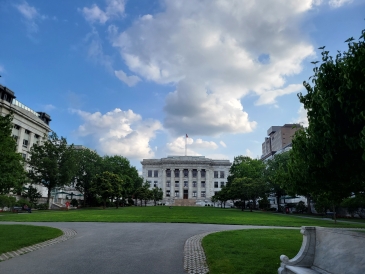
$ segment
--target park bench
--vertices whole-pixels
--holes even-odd
[[[298,254],[294,258],[290,259],[285,255],[280,255],[281,265],[278,270],[278,274],[315,274],[319,273],[326,274],[360,274],[365,273],[365,233],[352,231],[341,229],[336,229],[317,227],[302,227],[300,232],[303,234],[303,242]]]
[[[12,208],[12,212],[15,213],[23,212],[27,212],[27,210],[25,210],[21,207],[15,206]]]

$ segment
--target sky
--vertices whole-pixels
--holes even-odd
[[[185,140],[188,148],[187,155],[230,160],[239,155],[246,155],[255,158],[262,157],[262,144],[270,127],[293,123],[307,124],[306,113],[296,95],[305,92],[303,84],[313,73],[313,61],[320,61],[321,53],[320,47],[325,46],[332,56],[347,49],[346,39],[353,36],[357,40],[365,26],[365,0],[157,0],[47,0],[0,0],[0,83],[14,91],[18,101],[34,110],[48,113],[51,117],[51,128],[60,136],[66,137],[68,142],[85,146],[96,151],[101,155],[122,155],[140,170],[142,159],[166,157],[170,155],[185,155]]]

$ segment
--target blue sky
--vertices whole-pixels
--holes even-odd
[[[365,24],[365,0],[280,0],[264,1],[242,0],[109,0],[87,1],[0,0],[0,21],[2,41],[0,48],[0,84],[12,89],[20,102],[37,111],[44,111],[52,116],[51,128],[59,135],[66,137],[69,143],[80,144],[96,150],[102,155],[123,155],[140,169],[139,161],[145,158],[160,158],[169,155],[184,155],[185,134],[188,134],[188,155],[201,155],[217,159],[231,159],[238,155],[247,155],[255,158],[261,156],[261,145],[270,126],[296,122],[306,123],[306,116],[297,98],[297,92],[305,92],[302,82],[311,76],[313,67],[310,61],[320,60],[320,46],[325,46],[334,56],[337,50],[347,50],[345,40],[351,36],[358,38]]]

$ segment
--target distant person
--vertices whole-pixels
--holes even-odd
[[[28,207],[25,203],[23,207],[24,209],[25,210],[29,213],[31,213],[31,209],[32,208]]]

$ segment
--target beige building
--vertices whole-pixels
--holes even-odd
[[[0,115],[4,116],[12,112],[13,114],[13,124],[12,135],[17,143],[17,152],[21,154],[25,159],[29,157],[29,152],[32,145],[36,143],[38,144],[42,141],[42,137],[48,134],[51,130],[49,126],[51,119],[49,115],[43,112],[36,112],[15,99],[16,97],[13,91],[1,85],[0,86]],[[45,189],[40,186],[36,186],[44,198],[47,196]]]
[[[267,133],[268,137],[265,137],[265,141],[262,144],[262,154],[261,159],[264,160],[270,157],[279,151],[285,150],[287,148],[291,147],[292,140],[295,132],[301,128],[300,124],[286,124],[283,126],[273,126],[268,129]]]
[[[229,160],[214,160],[206,158],[203,156],[168,156],[167,158],[155,159],[143,159],[142,163],[142,175],[145,180],[150,183],[150,188],[157,187],[163,189],[163,203],[170,205],[200,205],[211,204],[211,197],[226,184],[231,164]]]

